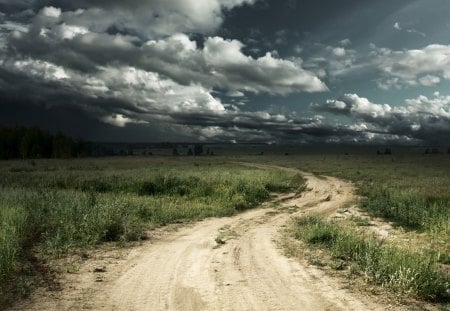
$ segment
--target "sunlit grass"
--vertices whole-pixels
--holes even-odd
[[[71,249],[90,246],[109,241],[132,241],[144,238],[150,229],[172,223],[202,219],[208,217],[228,216],[256,206],[270,197],[270,193],[290,190],[301,185],[301,179],[295,178],[295,174],[271,170],[264,170],[228,164],[220,161],[184,159],[178,161],[170,158],[160,159],[123,158],[119,159],[51,161],[47,160],[37,161],[32,165],[25,161],[3,162],[0,173],[0,291],[5,288],[4,284],[12,284],[21,274],[20,266],[26,250],[32,247],[49,256],[62,256]]]
[[[448,294],[442,288],[448,288],[448,269],[450,254],[450,155],[406,155],[380,156],[363,154],[352,156],[322,154],[324,155],[304,155],[285,157],[274,156],[247,158],[246,160],[294,167],[320,175],[335,176],[353,182],[360,197],[358,206],[369,215],[383,218],[394,225],[394,229],[406,236],[408,242],[388,239],[382,245],[370,237],[370,252],[346,255],[349,260],[356,262],[355,267],[367,273],[374,282],[398,291],[411,292],[424,299],[433,300],[448,300]],[[361,232],[370,224],[367,220],[363,222],[353,219],[354,223],[359,225],[362,230],[349,232],[342,223],[328,224],[322,222],[314,226],[307,225],[305,229],[298,226],[298,236],[314,245],[314,239],[324,248],[335,254],[346,245],[349,252],[358,251],[358,245],[366,245],[366,238],[361,237]],[[376,259],[377,264],[372,266],[359,260],[372,260]],[[442,275],[436,269],[441,264]]]
[[[371,282],[404,294],[410,294],[426,300],[446,302],[450,301],[450,278],[444,273],[438,269],[438,256],[405,250],[390,246],[375,238],[363,235],[355,230],[345,229],[335,223],[327,222],[316,216],[309,216],[296,220],[294,236],[305,241],[310,245],[326,249],[333,258],[346,261],[352,268],[353,273],[358,270],[368,277]]]

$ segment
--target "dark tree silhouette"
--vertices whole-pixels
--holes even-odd
[[[195,156],[199,156],[203,154],[203,145],[201,144],[196,144],[194,147],[194,154]]]
[[[52,135],[48,131],[35,127],[28,128],[21,126],[10,127],[0,126],[0,159],[27,158],[65,158],[76,157],[89,154],[89,150],[88,145],[81,141],[76,141],[59,133]]]

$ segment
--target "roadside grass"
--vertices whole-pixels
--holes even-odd
[[[264,170],[228,164],[217,160],[191,160],[125,158],[119,159],[50,161],[46,160],[38,161],[32,166],[23,161],[4,162],[0,170],[0,306],[10,291],[22,291],[20,281],[24,273],[26,254],[31,249],[46,256],[64,256],[68,251],[112,241],[124,242],[145,239],[148,230],[163,225],[212,217],[229,216],[253,207],[270,198],[271,192],[287,192],[302,186],[296,174],[274,170]]]
[[[443,253],[450,257],[450,155],[438,155],[432,156],[407,154],[392,156],[381,156],[360,154],[355,156],[333,155],[306,155],[286,157],[256,157],[251,160],[272,164],[281,164],[288,167],[295,167],[321,175],[333,176],[354,182],[360,197],[359,207],[373,217],[381,217],[406,230],[426,234],[425,244],[432,240],[431,250],[437,248]]]
[[[245,160],[296,168],[312,172],[316,175],[333,176],[352,181],[356,187],[359,198],[358,207],[372,217],[381,217],[393,225],[395,233],[380,241],[371,236],[370,221],[366,218],[353,217],[350,223],[339,221],[332,224],[323,223],[303,226],[303,231],[316,232],[318,236],[313,237],[309,244],[323,248],[323,252],[338,255],[341,248],[348,244],[350,254],[345,254],[351,271],[361,271],[373,282],[395,291],[410,293],[425,300],[448,301],[448,288],[450,263],[450,156],[445,154],[431,156],[416,154],[402,154],[390,156],[380,156],[364,154],[350,155],[325,154],[319,155],[292,155],[288,157],[273,156],[255,157]],[[354,228],[355,224],[358,229],[350,231],[347,227]],[[353,249],[364,252],[351,253]],[[318,239],[315,245],[313,239]],[[339,259],[334,262],[340,263]]]
[[[372,282],[402,294],[412,295],[422,299],[434,302],[450,302],[450,277],[438,269],[438,254],[429,255],[414,251],[409,251],[391,246],[378,239],[341,226],[335,223],[325,221],[317,216],[306,216],[296,220],[294,227],[294,236],[312,246],[324,249],[336,260],[343,261],[350,267],[352,273],[361,272]],[[344,268],[339,265],[339,269]]]

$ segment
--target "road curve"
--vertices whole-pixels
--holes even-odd
[[[300,173],[307,179],[308,190],[300,196],[286,199],[273,206],[251,210],[233,217],[207,219],[189,227],[180,229],[155,242],[144,245],[126,259],[109,270],[103,283],[93,283],[96,287],[89,296],[62,303],[60,298],[59,302],[46,301],[44,305],[35,304],[29,308],[37,310],[45,306],[46,310],[81,309],[86,306],[94,310],[299,310],[386,310],[386,306],[379,305],[368,298],[358,297],[342,287],[336,280],[327,276],[319,269],[305,265],[296,260],[285,257],[275,241],[279,238],[279,229],[293,216],[281,206],[296,206],[297,213],[308,211],[327,215],[332,213],[341,206],[354,200],[353,188],[351,184],[332,177],[321,178],[294,169],[270,166],[276,168]],[[252,165],[264,169],[269,167],[261,165]],[[89,299],[88,303],[79,299]]]

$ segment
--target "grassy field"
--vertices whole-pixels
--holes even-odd
[[[273,170],[264,170],[229,164],[220,159],[204,158],[130,158],[71,160],[5,161],[0,164],[0,297],[5,297],[7,292],[13,291],[26,293],[36,274],[29,262],[39,254],[47,256],[64,256],[69,250],[86,247],[109,241],[125,242],[144,239],[149,229],[172,223],[213,217],[228,216],[253,207],[268,199],[271,192],[281,192],[291,190],[302,181],[294,174]]]
[[[328,222],[314,218],[300,219],[294,225],[293,235],[315,248],[325,249],[332,257],[331,266],[337,260],[345,260],[348,268],[357,269],[371,282],[404,294],[409,294],[424,300],[450,302],[450,280],[449,276],[450,254],[450,155],[411,155],[383,156],[361,155],[354,156],[346,155],[312,155],[255,157],[251,160],[299,168],[320,175],[336,176],[354,182],[360,197],[358,207],[373,217],[381,217],[393,223],[397,231],[402,234],[403,239],[396,243],[382,242],[365,233],[363,226],[369,225],[367,220],[356,218],[354,223],[336,222]]]
[[[255,206],[270,198],[270,192],[290,191],[302,185],[302,179],[292,173],[244,167],[230,163],[235,160],[256,163],[264,163],[298,168],[319,175],[334,176],[354,182],[360,198],[358,206],[373,217],[381,217],[393,223],[395,230],[402,233],[400,243],[373,237],[364,227],[371,224],[366,219],[354,218],[353,223],[331,222],[315,218],[299,218],[293,225],[292,235],[310,246],[312,250],[324,250],[331,259],[328,264],[333,268],[349,271],[352,277],[360,277],[373,284],[377,284],[392,291],[425,300],[449,302],[450,225],[450,155],[401,154],[376,156],[362,152],[356,155],[332,154],[325,155],[301,154],[295,155],[295,148],[275,154],[250,150],[249,155],[241,156],[231,154],[225,157],[139,157],[68,160],[2,161],[0,167],[0,297],[12,291],[26,293],[39,274],[32,264],[40,255],[54,257],[64,256],[71,250],[94,246],[104,242],[116,241],[120,243],[144,239],[151,229],[168,224],[213,217],[228,216]]]

